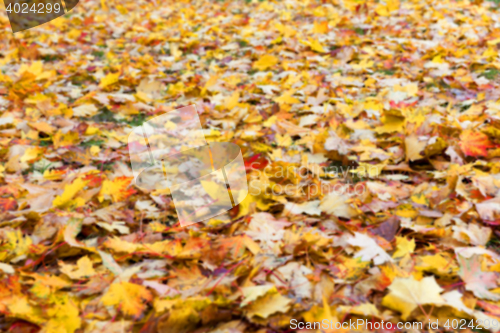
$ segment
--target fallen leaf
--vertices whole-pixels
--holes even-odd
[[[113,283],[101,300],[104,305],[109,306],[115,306],[119,311],[128,316],[131,316],[136,318],[140,317],[144,310],[146,309],[147,303],[153,299],[152,294],[143,286],[127,282]]]

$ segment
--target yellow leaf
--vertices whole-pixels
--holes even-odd
[[[328,22],[326,21],[319,22],[315,21],[314,24],[313,33],[325,34],[328,33],[329,28],[328,26]]]
[[[396,258],[405,256],[406,254],[413,253],[414,250],[416,245],[414,239],[409,240],[404,237],[396,237],[396,243],[397,245],[395,253],[393,254],[393,258]]]
[[[91,117],[97,114],[98,110],[98,108],[93,104],[84,104],[73,108],[73,115],[80,117]]]
[[[17,255],[17,256],[25,254],[29,251],[29,249],[32,244],[32,239],[27,235],[23,237],[23,234],[20,229],[16,229],[16,230],[8,232],[7,232],[6,236],[9,242],[10,248],[13,254]]]
[[[351,218],[357,214],[357,210],[353,207],[347,202],[348,198],[344,195],[338,195],[333,192],[324,197],[321,203],[319,208],[324,212],[329,214],[333,214],[340,217]]]
[[[360,70],[368,69],[373,67],[374,63],[374,62],[366,58],[362,60],[357,64],[352,64],[353,69]]]
[[[318,6],[313,10],[312,14],[317,17],[326,17],[328,14],[328,10],[323,6]]]
[[[171,43],[170,46],[170,51],[172,55],[173,55],[175,59],[177,59],[181,57],[183,53],[182,52],[179,48],[179,45],[175,43]]]
[[[407,160],[412,161],[419,160],[423,158],[425,157],[421,154],[425,148],[428,142],[424,141],[420,141],[417,135],[413,134],[412,135],[405,138],[405,144],[406,154]]]
[[[209,78],[204,87],[204,91],[205,90],[209,88],[210,88],[216,84],[219,78],[219,75],[214,75]]]
[[[375,178],[379,176],[383,170],[386,165],[386,163],[374,164],[364,163],[360,162],[358,168],[354,170],[349,171],[359,177],[366,177]]]
[[[99,132],[100,134],[100,131],[98,127],[90,126],[86,129],[85,134],[85,135],[89,136],[98,134]]]
[[[257,243],[248,236],[245,236],[243,239],[243,244],[255,255],[256,255],[261,252],[261,249],[258,243]]]
[[[243,296],[244,298],[240,305],[240,307],[244,307],[258,299],[258,298],[263,296],[270,292],[276,293],[277,291],[276,287],[271,284],[267,284],[265,285],[246,287],[242,288]]]
[[[297,32],[289,25],[286,25],[279,23],[275,25],[275,27],[285,38],[289,38],[295,36]],[[278,37],[281,38],[281,37],[282,36]]]
[[[230,97],[226,99],[225,104],[225,108],[229,110],[231,110],[238,105],[239,93],[240,92],[236,91]]]
[[[80,279],[84,277],[90,277],[95,275],[96,271],[94,270],[92,261],[86,256],[81,258],[77,261],[77,265],[64,264],[63,262],[58,263],[61,265],[60,271],[65,274],[72,279],[76,279],[76,280]]]
[[[129,177],[118,177],[111,181],[107,180],[103,181],[101,189],[98,196],[99,201],[102,202],[107,198],[111,198],[113,202],[117,202],[125,200],[129,196],[136,192],[132,189],[127,189],[131,182],[133,178]]]
[[[51,295],[53,295],[55,291],[64,288],[71,286],[71,283],[66,280],[65,276],[63,280],[63,278],[52,275],[44,275],[34,274],[30,276],[35,279],[35,281],[30,291],[35,295],[40,298],[47,298]]]
[[[45,170],[43,174],[43,177],[48,180],[58,180],[62,179],[65,174],[66,174],[66,170]]]
[[[402,204],[397,207],[395,211],[395,214],[401,217],[413,218],[417,216],[418,216],[418,212],[415,210],[411,204]]]
[[[275,138],[276,142],[278,146],[287,147],[289,147],[293,142],[291,137],[287,134],[282,135],[278,133]]]
[[[20,68],[19,67],[18,75],[20,75],[24,73],[24,72],[28,72],[36,76],[42,73],[43,69],[43,65],[41,61],[36,61],[38,62],[34,62],[30,65],[22,64]]]
[[[124,15],[128,14],[128,10],[123,6],[121,5],[117,5],[116,7],[119,12],[123,15]]]
[[[427,119],[424,113],[420,111],[414,111],[410,109],[409,109],[407,113],[405,114],[406,122],[409,123],[413,123],[418,127],[423,124],[426,119]]]
[[[36,308],[31,305],[28,297],[24,296],[13,296],[12,298],[5,301],[9,313],[15,317],[24,319],[37,324],[42,324],[45,320],[41,316],[41,312]]]
[[[384,106],[381,102],[374,100],[369,100],[365,102],[364,103],[363,109],[365,110],[369,110],[382,111],[384,107]]]
[[[52,134],[54,131],[54,127],[49,124],[46,122],[40,122],[36,123],[32,123],[28,124],[33,128],[40,132],[43,132],[47,134]]]
[[[375,131],[380,134],[396,132],[400,132],[403,130],[405,119],[401,117],[398,117],[390,115],[385,115],[387,116],[383,116],[381,120],[382,120],[383,126],[375,128]]]
[[[28,162],[37,159],[39,155],[43,153],[44,150],[42,148],[36,147],[27,148],[20,160],[22,162]]]
[[[71,131],[64,134],[60,131],[59,131],[53,136],[53,140],[54,146],[57,149],[61,147],[69,146],[74,144],[74,143],[78,142],[79,138],[79,136],[77,132],[71,132]]]
[[[386,0],[387,6],[389,11],[392,12],[398,10],[400,6],[400,1],[398,0]]]
[[[317,304],[313,305],[308,311],[303,314],[304,320],[311,323],[314,322],[321,322],[326,319],[329,324],[328,327],[322,327],[321,332],[328,333],[344,333],[349,331],[348,328],[343,328],[336,315],[332,311],[328,303],[326,295],[322,295],[322,299],[323,307],[319,307]]]
[[[278,59],[275,57],[271,55],[264,55],[264,56],[260,58],[257,62],[254,63],[253,67],[259,69],[257,70],[263,71],[272,67],[278,63]]]
[[[42,61],[36,61],[38,62],[34,62],[30,65],[22,64],[20,68],[19,67],[18,75],[21,75],[26,72],[30,73],[35,76],[37,81],[38,80],[45,79],[55,75],[55,71],[43,71],[43,65]]]
[[[451,276],[458,270],[458,266],[456,265],[455,260],[452,256],[446,253],[437,253],[439,254],[432,255],[422,256],[418,258],[418,262],[414,269],[418,270],[418,271],[430,273],[441,276]]]
[[[427,304],[442,304],[444,301],[440,294],[443,290],[436,282],[434,276],[426,277],[419,281],[418,281],[411,276],[408,278],[395,278],[391,285],[388,288],[390,292],[382,299],[382,305],[386,306],[394,310],[402,313],[401,318],[406,321],[414,309],[422,305]]]
[[[258,204],[260,198],[257,197],[249,193],[245,199],[238,205],[238,209],[239,209],[237,218],[249,215],[253,210],[254,212],[255,208]]]
[[[491,47],[489,47],[482,55],[483,57],[488,58],[496,58],[498,56],[498,52],[495,48]]]
[[[80,311],[77,305],[74,300],[68,299],[70,298],[66,296],[62,296],[64,297],[57,298],[56,304],[50,309],[47,312],[51,319],[46,323],[46,326],[43,332],[52,333],[73,333],[81,327]]]
[[[324,46],[320,43],[318,39],[310,38],[309,37],[309,42],[308,44],[312,50],[317,52],[319,53],[323,53],[327,52]]]
[[[104,88],[113,84],[117,83],[119,80],[120,74],[122,73],[118,72],[116,73],[111,73],[107,74],[104,78],[102,78],[99,86],[102,88]]]
[[[364,303],[354,306],[340,306],[340,312],[345,313],[354,314],[367,317],[369,316],[380,317],[380,313],[376,306],[374,304],[370,303]]]
[[[104,246],[115,251],[116,252],[132,253],[136,251],[140,250],[141,246],[138,244],[133,243],[125,241],[117,237],[112,237],[107,240],[104,244]]]
[[[231,207],[231,203],[227,188],[226,189],[225,185],[219,184],[212,181],[202,181],[204,180],[200,181],[200,182],[207,194],[208,193],[212,199],[217,200],[217,204],[220,205],[230,205]]]
[[[427,206],[429,205],[429,202],[427,198],[424,194],[420,193],[421,194],[415,194],[411,196],[411,200],[417,204]]]
[[[90,152],[92,156],[98,156],[100,151],[101,151],[100,147],[98,146],[93,145],[92,147],[91,145]]]
[[[386,5],[380,4],[377,6],[375,10],[378,15],[383,16],[388,16],[392,13],[390,12],[396,11],[399,7],[400,5],[399,0],[386,0]]]
[[[72,199],[76,196],[76,194],[80,191],[86,186],[87,182],[82,180],[81,178],[77,178],[70,184],[65,185],[64,191],[62,195],[56,197],[53,202],[52,205],[55,207],[62,207],[66,206],[71,203]]]
[[[296,99],[298,98],[293,97],[293,95],[295,92],[295,90],[291,89],[284,93],[279,97],[275,99],[276,102],[282,104],[293,104],[300,103],[300,100]]]
[[[105,306],[118,306],[118,308],[123,314],[135,317],[139,317],[146,308],[146,303],[152,301],[152,294],[143,286],[127,282],[113,283],[101,300]]]
[[[264,127],[268,128],[275,124],[278,119],[279,118],[275,115],[274,115],[270,117],[265,121],[263,123],[263,127]]]
[[[258,299],[248,306],[247,311],[247,316],[250,318],[256,316],[258,316],[264,319],[275,313],[280,312],[286,313],[290,305],[291,301],[289,298],[287,298],[276,292],[274,293],[268,293]]]

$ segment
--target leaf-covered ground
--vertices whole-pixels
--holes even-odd
[[[291,332],[290,320],[343,322],[363,318],[373,322],[428,321],[458,319],[481,321],[500,319],[499,255],[500,195],[500,17],[495,1],[368,0],[300,1],[83,1],[66,17],[13,36],[3,10],[0,21],[0,330],[11,332]],[[134,186],[128,157],[127,136],[131,128],[158,114],[196,103],[208,140],[236,142],[243,151],[251,193],[241,206],[218,218],[181,229],[168,190],[144,191]]]

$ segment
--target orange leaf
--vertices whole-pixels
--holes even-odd
[[[136,192],[133,188],[127,189],[129,186],[133,178],[129,177],[121,176],[123,177],[118,177],[111,181],[107,180],[103,181],[102,185],[101,190],[98,197],[101,202],[106,198],[111,198],[115,202],[123,201]]]
[[[102,303],[107,306],[115,306],[119,308],[121,312],[128,316],[139,317],[146,308],[148,303],[152,300],[153,296],[144,286],[127,282],[121,282],[112,284],[106,294],[101,299]]]
[[[464,130],[460,136],[460,146],[465,155],[470,156],[476,157],[481,156],[487,156],[487,149],[493,147],[493,144],[489,141],[488,136],[483,133],[479,132],[474,132],[470,130]]]
[[[0,198],[0,212],[12,211],[16,209],[17,201],[11,198]]]

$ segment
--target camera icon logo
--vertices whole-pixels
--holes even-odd
[[[48,22],[66,14],[75,7],[79,2],[79,0],[4,0],[6,10],[11,26],[13,33],[29,29]]]
[[[241,151],[238,145],[227,142],[207,143],[195,105],[190,105],[153,118],[140,126],[134,127],[128,138],[128,148],[136,186],[145,190],[169,189],[182,227],[212,218],[225,212],[236,206],[244,200],[248,194],[248,187],[245,167]]]

